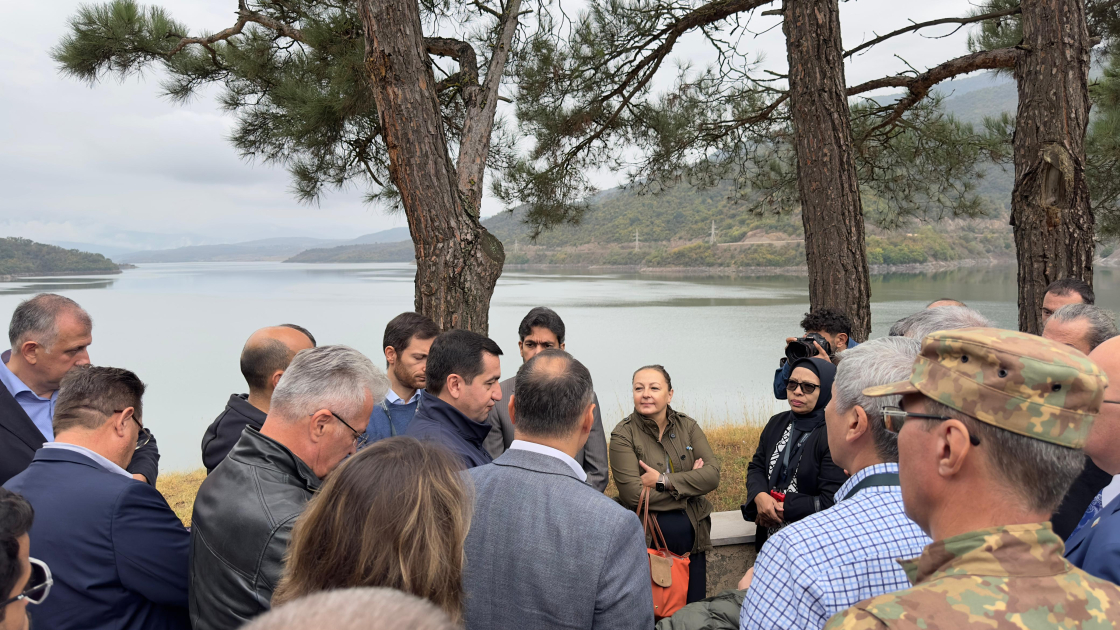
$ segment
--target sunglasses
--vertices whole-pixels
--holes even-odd
[[[797,381],[790,378],[786,385],[786,390],[790,392],[796,391],[799,386],[804,395],[812,395],[821,386],[813,383]]]
[[[0,609],[18,601],[26,599],[30,604],[41,604],[46,598],[53,583],[52,573],[46,563],[34,558],[29,558],[31,566],[31,575],[23,592],[16,596],[0,603]]]
[[[886,429],[895,434],[899,433],[903,425],[910,418],[926,420],[941,421],[951,420],[955,418],[945,416],[914,413],[908,412],[898,407],[883,407],[884,424]],[[969,434],[969,440],[973,446],[979,446],[980,442],[979,438],[973,435]]]

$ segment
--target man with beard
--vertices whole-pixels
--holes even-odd
[[[437,325],[429,318],[414,312],[407,312],[399,315],[389,322],[384,333],[383,344],[390,386],[385,398],[374,407],[367,432],[368,440],[367,445],[385,438],[404,434],[416,411],[426,380],[426,365],[431,345],[440,331]]]

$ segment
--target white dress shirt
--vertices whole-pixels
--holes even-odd
[[[586,482],[587,477],[586,473],[574,458],[559,450],[542,444],[519,440],[515,439],[510,445],[509,450],[515,449],[528,451],[556,458],[567,464],[576,474],[581,481]]]
[[[85,456],[110,472],[122,475],[131,479],[133,478],[132,474],[101,455],[87,448],[75,444],[55,442],[44,443],[43,448],[52,448],[68,450],[78,453]]]

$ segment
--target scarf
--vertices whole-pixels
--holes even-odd
[[[818,358],[799,359],[791,368],[803,367],[815,373],[820,381],[819,396],[813,409],[806,413],[796,413],[790,410],[783,422],[790,422],[789,436],[776,463],[771,470],[769,482],[771,488],[787,488],[796,472],[803,453],[803,447],[809,436],[825,424],[825,408],[831,399],[833,382],[836,370],[832,363]]]

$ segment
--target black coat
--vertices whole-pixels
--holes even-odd
[[[259,431],[268,415],[249,403],[247,394],[232,394],[224,410],[207,429],[202,440],[202,460],[208,474],[222,462],[240,438],[245,427],[250,426]]]
[[[784,505],[784,518],[786,523],[792,523],[834,505],[834,495],[848,478],[847,474],[833,462],[829,450],[826,425],[822,423],[806,440],[796,474],[798,492],[787,493]],[[754,522],[757,518],[757,509],[754,502],[756,495],[770,491],[768,469],[770,459],[790,420],[791,413],[783,412],[772,417],[763,431],[757,449],[747,469],[747,502],[741,507],[744,519]],[[756,547],[761,548],[767,537],[766,528],[759,527],[756,533]]]
[[[460,458],[465,469],[488,464],[494,461],[485,447],[485,441],[492,427],[485,419],[481,423],[472,420],[448,403],[424,391],[421,396],[416,412],[404,434],[425,441],[431,441],[441,444]]]
[[[4,483],[27,468],[30,464],[35,454],[47,440],[31,419],[4,385],[0,383],[0,484]],[[148,480],[149,485],[155,487],[158,474],[159,451],[154,434],[148,443],[135,452],[127,471],[133,474],[143,474]]]

